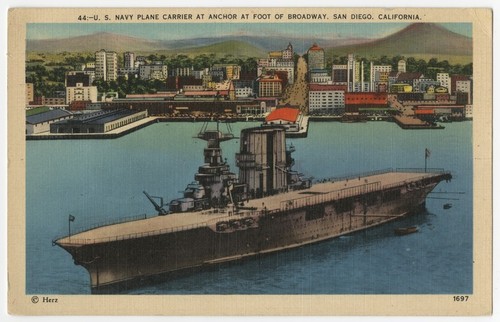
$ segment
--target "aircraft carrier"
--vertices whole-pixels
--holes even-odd
[[[422,211],[425,207],[426,196],[442,181],[451,180],[451,173],[440,169],[388,169],[339,179],[327,180],[312,184],[312,180],[293,170],[292,146],[287,146],[284,127],[258,127],[241,130],[240,149],[236,156],[236,164],[239,169],[238,177],[223,158],[220,142],[233,138],[233,134],[220,132],[218,125],[216,130],[208,130],[205,126],[197,137],[208,142],[204,152],[204,163],[195,175],[193,182],[187,185],[182,197],[164,205],[162,198],[154,197],[144,192],[157,211],[158,216],[98,227],[54,240],[54,244],[61,247],[71,254],[76,265],[85,267],[90,275],[90,284],[93,294],[118,286],[136,285],[153,277],[207,267],[214,264],[233,261],[262,254],[298,247],[362,230]]]

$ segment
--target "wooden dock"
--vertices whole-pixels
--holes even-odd
[[[442,126],[434,125],[427,122],[421,120],[415,117],[405,116],[394,116],[394,121],[403,129],[444,129],[444,127]]]

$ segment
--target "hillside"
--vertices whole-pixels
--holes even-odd
[[[132,51],[138,54],[144,54],[157,53],[169,55],[183,54],[190,56],[194,56],[202,54],[214,54],[218,56],[232,55],[236,57],[265,57],[268,52],[257,45],[253,45],[247,42],[239,40],[227,38],[222,38],[190,39],[176,42],[172,41],[168,42],[162,41],[149,40],[117,34],[104,32],[90,35],[68,38],[37,40],[27,40],[27,53],[38,53],[55,54],[63,52],[76,53],[93,53],[102,49],[118,52]]]
[[[342,56],[353,53],[363,57],[379,57],[385,55],[389,57],[400,55],[407,57],[411,56],[427,60],[433,57],[443,60],[447,60],[453,64],[466,64],[472,62],[472,39],[468,37],[458,34],[436,24],[426,23],[409,24],[409,26],[389,36],[375,40],[363,38],[338,38],[334,37],[318,39],[314,37],[306,39],[297,37],[280,37],[273,35],[252,36],[246,35],[233,35],[221,37],[191,38],[179,40],[150,40],[118,34],[104,32],[83,36],[60,39],[27,40],[27,49],[28,55],[35,52],[50,55],[64,52],[75,53],[87,53],[91,54],[101,49],[119,52],[131,51],[137,54],[145,55],[153,53],[171,55],[181,54],[192,56],[203,54],[214,54],[220,56],[231,55],[237,57],[265,57],[268,51],[284,49],[290,41],[294,47],[295,52],[302,55],[315,41],[325,49],[327,57],[335,55]]]
[[[195,56],[203,54],[214,54],[219,57],[229,55],[236,57],[262,57],[266,56],[267,52],[262,49],[242,41],[232,40],[225,41],[205,46],[194,47],[175,49],[166,51],[164,52],[171,55],[174,54],[183,54],[189,56]]]
[[[354,45],[333,47],[326,50],[326,55],[337,55],[341,56],[350,53],[354,53],[360,56],[369,57],[378,57],[385,55],[390,57],[397,55],[419,57],[427,57],[431,56],[440,57],[449,57],[448,61],[457,60],[472,62],[472,39],[468,37],[455,33],[436,24],[424,23],[417,23],[409,26],[400,31],[381,39],[361,44]]]
[[[359,38],[320,38],[316,37],[310,38],[266,36],[232,35],[220,37],[191,38],[172,40],[150,40],[107,32],[102,32],[89,35],[76,37],[53,39],[27,40],[27,52],[36,52],[52,53],[65,52],[83,52],[92,53],[101,49],[119,52],[131,51],[142,54],[156,53],[160,51],[164,53],[171,53],[181,52],[185,54],[214,52],[219,53],[226,47],[234,53],[239,53],[244,56],[266,55],[268,51],[284,49],[291,42],[298,54],[304,54],[314,42],[319,43],[326,47],[367,42],[369,39]],[[248,49],[248,53],[243,52]]]
[[[68,38],[32,40],[27,40],[27,51],[46,52],[48,53],[65,51],[70,52],[94,52],[103,49],[120,52],[127,51],[142,51],[151,52],[161,49],[158,42],[119,34],[103,32],[94,34]]]

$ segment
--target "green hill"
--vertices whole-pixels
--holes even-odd
[[[429,23],[417,23],[411,25],[400,31],[384,38],[361,44],[346,46],[341,46],[327,49],[326,54],[330,56],[334,55],[343,56],[352,53],[366,58],[375,57],[379,57],[385,55],[390,57],[399,55],[409,57],[411,56],[420,59],[428,59],[434,57],[440,60],[447,60],[451,63],[461,63],[463,64],[472,62],[472,39],[468,37],[455,33],[438,25]]]
[[[186,55],[191,57],[196,56],[203,54],[214,54],[218,57],[223,57],[227,55],[231,55],[235,57],[264,57],[268,54],[266,51],[257,47],[242,41],[233,40],[229,40],[218,43],[204,46],[196,47],[192,47],[166,51],[164,52],[171,55],[174,54],[181,54]]]

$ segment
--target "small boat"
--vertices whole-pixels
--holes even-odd
[[[452,205],[451,203],[447,203],[443,205],[443,209],[449,209],[453,206]]]
[[[405,235],[418,232],[418,228],[415,226],[410,227],[396,228],[394,231],[396,235]]]

